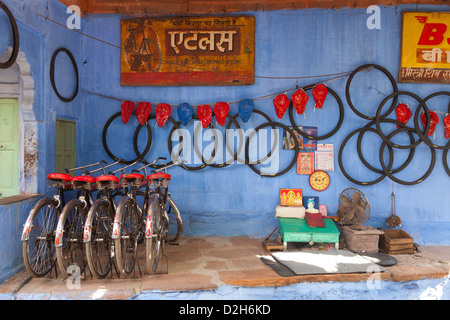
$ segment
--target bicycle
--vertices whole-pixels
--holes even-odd
[[[128,277],[134,269],[137,253],[137,248],[139,240],[143,238],[144,221],[141,207],[138,203],[136,196],[143,196],[146,203],[146,193],[138,190],[147,185],[146,177],[135,170],[131,173],[125,173],[125,169],[137,164],[141,160],[136,161],[116,171],[124,171],[120,178],[120,182],[125,189],[126,195],[120,201],[115,213],[112,233],[111,238],[114,242],[115,260],[121,277]],[[159,160],[164,158],[159,158],[150,164],[156,163]]]
[[[72,190],[71,182],[72,176],[68,174],[60,173],[50,173],[47,177],[49,185],[56,188],[55,194],[51,197],[46,197],[38,201],[31,210],[29,215],[23,228],[21,239],[23,243],[23,256],[25,268],[32,277],[44,277],[49,273],[55,264],[55,249],[54,244],[56,223],[65,204],[64,192]]]
[[[156,273],[160,260],[163,255],[165,241],[175,245],[183,231],[183,225],[180,212],[170,195],[168,188],[171,175],[167,174],[167,169],[172,166],[177,165],[184,166],[181,160],[177,162],[167,165],[157,170],[152,170],[153,173],[147,176],[145,167],[149,165],[144,166],[138,170],[144,169],[148,182],[146,192],[145,212],[147,213],[147,218],[145,228],[145,248],[146,252],[145,259],[146,269],[149,274]],[[174,238],[169,238],[170,234],[170,226],[171,224],[169,214],[172,211],[175,217],[176,225],[176,232]],[[164,170],[164,173],[158,172]]]
[[[92,197],[92,193],[95,188],[96,179],[85,169],[94,166],[107,163],[103,160],[97,163],[68,170],[67,172],[83,169],[83,175],[73,177],[71,181],[73,189],[79,191],[78,197],[68,202],[64,207],[59,217],[56,229],[55,242],[57,264],[64,278],[69,278],[69,268],[79,268],[79,270],[75,269],[71,271],[82,273],[85,271],[86,264],[85,251],[83,247],[83,228],[89,210],[93,203]]]
[[[85,252],[87,263],[92,275],[98,279],[104,278],[111,270],[114,254],[114,246],[111,240],[112,227],[116,208],[115,197],[124,195],[120,188],[119,179],[112,173],[106,174],[105,169],[121,163],[121,159],[111,164],[95,170],[90,173],[102,170],[102,174],[96,178],[96,186],[99,191],[97,199],[88,212],[84,228],[83,240],[85,247]]]

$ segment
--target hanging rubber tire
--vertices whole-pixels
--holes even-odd
[[[248,165],[254,172],[263,177],[269,177],[271,178],[280,176],[288,172],[296,163],[299,150],[299,144],[297,139],[293,139],[294,141],[295,149],[294,156],[291,162],[284,170],[280,171],[275,174],[262,174],[261,171],[256,168],[254,164],[249,163]],[[245,149],[245,158],[249,160],[249,146],[251,138],[255,135],[257,131],[261,129],[269,126],[273,128],[277,126],[282,128],[288,132],[292,137],[295,137],[293,130],[283,124],[275,122],[269,122],[261,125],[256,128],[249,136],[246,142]],[[258,161],[258,163],[262,163],[264,161]],[[272,155],[272,151],[268,154]]]
[[[447,157],[449,149],[448,148],[444,150],[443,155],[443,165],[446,172],[450,177],[450,169],[448,164]],[[449,141],[446,146],[449,147],[450,147],[450,141]]]
[[[377,169],[369,164],[365,159],[362,153],[361,147],[362,141],[365,131],[362,131],[358,136],[357,145],[357,149],[358,155],[363,164],[369,169],[374,172],[380,174],[384,173],[382,169]],[[404,169],[412,160],[414,156],[415,152],[415,148],[411,148],[408,157],[404,163],[399,167],[390,171],[391,175],[397,173]],[[381,122],[389,122],[400,126],[405,128],[405,125],[399,121],[391,119],[382,119]],[[411,143],[415,142],[414,138],[411,132],[409,130],[408,133]],[[372,121],[364,127],[370,127],[374,125],[376,121]]]
[[[135,152],[138,157],[140,156],[140,153],[138,149],[137,141],[139,133],[142,127],[142,125],[138,126],[135,132],[133,139],[133,147]],[[180,129],[179,124],[170,116],[169,115],[168,119],[173,125],[173,129],[171,130]],[[166,164],[162,164],[158,165],[155,164],[148,166],[154,169],[158,169],[164,166],[170,165],[174,163],[173,162],[172,160]],[[142,154],[142,157],[140,161],[145,165],[148,164],[148,163],[149,162],[144,159],[145,156],[148,152],[147,147]],[[150,128],[150,126],[148,122],[151,120],[156,119],[156,115],[150,115],[146,123]],[[170,140],[170,136],[169,134],[169,138]]]
[[[227,161],[224,161],[226,162],[220,164],[216,164],[212,163],[211,159],[207,161],[203,158],[203,156],[199,151],[195,143],[194,144],[194,150],[197,155],[202,161],[203,162],[207,164],[207,166],[215,168],[222,168],[227,166],[234,162],[237,158],[244,144],[244,137],[242,133],[241,128],[239,124],[236,119],[235,119],[230,115],[228,113],[227,117],[229,121],[227,128],[227,130],[228,130],[232,123],[235,125],[240,134],[240,143],[238,151],[233,155],[233,159],[231,162]],[[195,141],[198,131],[200,128],[200,122],[195,129],[194,136],[194,141]],[[212,127],[213,133],[216,140],[218,137],[215,133],[216,129]],[[225,145],[228,141],[227,136],[227,131],[225,133]],[[215,142],[215,151],[217,148],[218,142]],[[216,156],[212,157],[213,158]]]
[[[0,69],[6,69],[12,66],[15,62],[17,58],[19,52],[20,42],[18,29],[16,21],[12,13],[6,5],[1,1],[0,2],[0,8],[6,13],[8,17],[10,22],[13,35],[13,49],[10,58],[5,62],[0,62]]]
[[[320,136],[311,136],[303,132],[297,125],[294,120],[293,113],[293,109],[294,109],[292,101],[289,106],[289,117],[294,130],[298,132],[302,136],[308,139],[317,141],[326,139],[334,135],[340,128],[343,122],[344,116],[344,109],[343,104],[340,98],[336,92],[327,86],[328,93],[330,93],[336,100],[338,104],[340,113],[339,114],[339,118],[338,123],[334,129],[328,133],[324,135]],[[314,85],[310,85],[303,88],[304,91],[306,91],[314,88]]]
[[[374,180],[366,182],[360,181],[355,179],[348,174],[343,165],[342,158],[344,149],[349,139],[356,134],[365,131],[370,131],[378,134],[377,130],[373,128],[369,127],[362,127],[357,129],[352,132],[345,138],[340,147],[338,156],[338,160],[339,166],[342,172],[347,179],[352,182],[359,185],[365,186],[369,185],[373,185],[383,180],[387,175],[383,172],[380,177]],[[388,146],[390,158],[389,156],[389,162],[387,170],[390,170],[393,164],[393,154],[392,147]]]
[[[426,116],[427,114],[426,110],[427,111],[424,106],[426,101],[436,96],[441,95],[445,95],[450,96],[450,92],[446,91],[442,91],[431,94],[424,99],[423,99],[421,104],[418,107],[414,115],[414,123],[415,129],[421,140],[427,145],[436,149],[447,150],[450,148],[450,146],[447,142],[447,145],[443,146],[433,144],[426,134],[424,133],[428,131],[429,130],[425,130],[423,134],[420,130],[419,123],[419,118],[420,110],[423,106],[424,108]],[[428,114],[427,118],[428,122],[426,123],[429,124],[430,122],[430,117]]]
[[[131,160],[125,160],[114,155],[110,150],[107,144],[106,138],[107,132],[108,129],[111,123],[117,118],[121,116],[121,111],[119,111],[109,118],[105,125],[103,129],[102,136],[102,143],[105,151],[110,157],[112,159],[115,161],[119,161],[124,164],[130,164],[138,160],[142,160],[148,152],[151,146],[152,142],[152,132],[150,126],[147,121],[145,126],[147,127],[148,137],[148,139],[146,147],[143,153],[141,154],[137,152],[137,157]],[[136,135],[136,131],[140,130],[141,125],[139,125],[135,132],[135,137]],[[135,115],[135,112],[132,113]]]
[[[55,93],[61,101],[68,103],[74,100],[78,93],[79,87],[79,76],[77,64],[75,59],[71,52],[66,48],[60,48],[55,51],[55,52],[52,57],[50,67],[50,78],[53,89]],[[67,54],[67,55],[70,59],[73,65],[75,71],[76,77],[76,88],[74,93],[72,97],[67,98],[62,96],[58,91],[56,87],[55,78],[55,66],[56,58],[60,52],[63,52]]]
[[[238,157],[238,155],[244,145],[245,144],[240,145],[238,151],[234,154],[236,155],[235,160],[243,164],[249,165],[251,163],[250,162],[247,157],[244,161]],[[272,119],[265,113],[259,110],[255,109],[254,108],[253,112],[262,116],[266,119],[268,123],[272,123]],[[253,163],[256,164],[263,162],[268,159],[275,150],[277,146],[276,143],[273,147],[272,145],[271,151],[261,160],[258,162]],[[233,152],[230,147],[228,143],[228,139],[226,139],[226,146],[227,150],[231,153]],[[232,117],[237,121],[238,116],[239,118],[239,113]],[[231,122],[230,121],[226,129],[227,131],[229,130],[231,126]],[[272,126],[273,130],[276,126]]]
[[[399,95],[404,95],[409,96],[417,100],[420,106],[422,103],[422,99],[414,93],[406,91],[401,91],[390,94],[386,97],[380,104],[377,110],[375,121],[376,126],[378,133],[385,143],[392,147],[400,149],[408,149],[413,148],[423,142],[420,138],[413,143],[409,145],[402,145],[396,144],[391,142],[382,131],[380,124],[380,120],[384,118],[394,111],[396,105],[392,105],[386,113],[382,117],[380,114],[383,107],[388,100],[392,98],[398,98]],[[423,107],[429,119],[429,110],[425,103],[423,103]],[[430,123],[428,122],[425,132],[429,131]]]
[[[405,185],[415,185],[424,181],[432,172],[434,168],[436,160],[436,156],[435,149],[429,146],[431,154],[431,160],[429,168],[425,174],[420,178],[413,181],[405,181],[400,179],[393,176],[389,169],[385,166],[383,158],[383,153],[385,145],[387,144],[383,143],[380,148],[379,155],[379,159],[385,175],[389,177],[393,181],[400,184]],[[389,139],[390,138],[401,132],[406,131],[410,131],[416,133],[415,129],[407,127],[404,128],[401,128],[394,131],[389,135]]]
[[[357,110],[353,104],[351,100],[350,93],[350,86],[353,79],[356,74],[364,69],[369,68],[374,68],[382,72],[387,76],[393,87],[394,93],[398,92],[397,83],[393,77],[386,69],[381,66],[374,64],[366,64],[359,67],[352,72],[349,77],[346,84],[346,96],[347,102],[349,106],[353,111],[357,115],[362,118],[368,120],[374,120],[376,117],[366,115]],[[393,102],[391,108],[394,108],[397,103],[398,99],[396,96]],[[380,117],[385,118],[385,114]]]

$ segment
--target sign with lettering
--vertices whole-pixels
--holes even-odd
[[[121,19],[121,86],[178,86],[201,85],[248,85],[254,83],[254,50],[255,46],[254,23],[254,16],[209,16],[205,17],[177,17],[134,19]]]
[[[402,39],[401,64],[399,72],[399,82],[432,83],[450,83],[450,12],[403,12],[402,31]]]

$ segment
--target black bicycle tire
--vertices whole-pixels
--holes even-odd
[[[450,96],[450,92],[446,91],[441,91],[431,94],[422,100],[422,101],[417,108],[414,115],[414,126],[417,133],[421,140],[426,144],[431,147],[436,148],[434,149],[446,150],[450,148],[450,145],[448,144],[444,146],[437,145],[432,143],[428,136],[420,131],[419,122],[420,110],[425,102],[430,99],[436,96],[441,95],[445,95]],[[425,118],[429,121],[426,123],[430,123],[430,117],[428,114],[428,118]],[[425,113],[427,117],[427,113],[425,112]],[[427,132],[426,130],[423,132]]]
[[[218,168],[227,167],[230,163],[217,164],[213,164],[214,159],[216,155],[216,151],[218,147],[218,137],[216,133],[216,129],[212,126],[212,124],[209,125],[209,129],[212,130],[214,137],[214,150],[213,154],[210,159],[206,161],[201,153],[198,149],[196,141],[198,132],[200,130],[201,126],[201,122],[198,122],[198,123],[194,130],[194,151],[196,154],[202,161],[205,164],[209,167]],[[233,118],[229,115],[227,115],[228,120]],[[239,126],[237,122],[235,120],[235,125]]]
[[[294,156],[290,164],[284,169],[280,171],[275,174],[262,174],[261,171],[256,168],[254,164],[248,164],[251,170],[263,177],[269,177],[271,178],[281,176],[288,172],[296,164],[299,151],[299,144],[297,139],[293,139],[294,141],[295,149]],[[258,126],[249,136],[246,142],[245,149],[245,158],[249,160],[249,146],[251,138],[255,135],[257,131],[265,127],[270,126],[273,128],[275,126],[281,127],[294,137],[295,136],[292,129],[282,123],[274,122],[267,123],[264,123]]]
[[[183,164],[182,168],[188,171],[198,171],[203,169],[207,167],[208,166],[204,161],[201,165],[197,166],[191,166],[184,164]],[[171,140],[172,135],[175,131],[175,127],[174,126],[169,134],[168,141],[168,149],[171,156],[172,158],[173,151],[173,147],[172,138]],[[180,151],[179,149],[178,158],[181,153],[183,147],[182,142],[183,144],[183,138],[182,133],[180,136],[179,134],[179,139],[181,146]],[[180,129],[179,126],[181,123],[181,121],[177,121],[178,129]],[[193,119],[199,119],[194,114]]]
[[[0,3],[0,7],[7,15],[9,19],[11,25],[13,36],[13,49],[10,58],[5,62],[0,62],[0,69],[6,69],[10,67],[16,62],[19,51],[20,45],[20,41],[17,23],[12,13],[8,7],[1,0]]]
[[[56,262],[56,256],[53,257],[49,267],[45,272],[41,273],[36,272],[32,266],[30,261],[29,254],[28,243],[29,245],[29,239],[23,241],[23,245],[22,248],[24,264],[26,269],[30,275],[36,278],[43,277],[47,275],[55,264]],[[30,212],[29,217],[34,223],[36,217],[41,209],[49,205],[53,206],[57,211],[57,216],[54,225],[53,229],[57,229],[56,228],[57,221],[61,212],[61,208],[58,204],[57,201],[51,198],[43,198],[35,204]]]
[[[320,140],[324,140],[334,135],[339,130],[342,125],[344,118],[344,107],[342,101],[337,93],[333,90],[327,86],[328,93],[330,93],[336,100],[338,104],[339,110],[339,119],[337,124],[335,128],[328,133],[324,135],[320,136],[311,136],[303,132],[296,124],[294,119],[294,115],[293,111],[294,109],[292,101],[289,106],[289,118],[294,129],[296,131],[302,136],[308,139],[317,141]],[[308,85],[308,86],[301,88],[305,91],[313,89],[315,85]]]
[[[102,143],[105,151],[111,159],[115,161],[119,161],[124,164],[130,164],[143,159],[146,155],[150,149],[152,142],[152,131],[150,126],[147,121],[145,125],[147,127],[148,137],[146,148],[142,154],[137,153],[137,157],[131,160],[126,160],[116,157],[110,150],[107,144],[106,137],[108,129],[113,120],[122,115],[120,111],[109,118],[106,123],[103,129],[102,134]],[[140,123],[136,130],[137,130],[143,126]],[[132,114],[136,114],[134,111]],[[136,131],[135,132],[136,137]],[[133,139],[134,141],[134,136]]]
[[[239,162],[240,163],[248,165],[250,163],[249,159],[246,158],[245,160],[240,159],[238,155],[240,153],[241,147],[241,145],[238,150],[235,154],[236,156],[234,160]],[[271,123],[273,122],[271,118],[265,113],[260,110],[256,109],[254,109],[252,113],[258,114],[264,117],[267,121],[267,122]],[[270,157],[272,153],[276,147],[276,144],[274,148],[273,145],[269,153],[262,159],[255,163],[256,164],[266,161],[263,159]],[[228,143],[228,139],[226,139],[226,145],[227,151],[232,152],[231,148]],[[238,112],[233,118],[237,121],[237,118],[240,116]],[[227,126],[226,130],[230,129],[231,125],[231,121]],[[244,144],[243,142],[243,146],[245,146]]]
[[[343,152],[346,145],[350,138],[361,131],[366,130],[371,131],[378,134],[377,130],[373,128],[369,127],[362,127],[357,129],[356,129],[347,135],[347,136],[341,144],[338,155],[338,163],[342,173],[348,180],[358,185],[365,186],[369,185],[373,185],[382,181],[387,175],[383,172],[380,177],[371,181],[365,182],[357,180],[350,176],[345,169],[342,160]],[[393,164],[393,157],[392,150],[390,146],[388,146],[389,150],[391,151],[390,154],[388,169],[390,170]]]
[[[93,217],[94,213],[102,206],[106,206],[106,210],[108,211],[111,221],[110,226],[112,232],[112,226],[114,219],[114,212],[110,205],[112,205],[109,201],[102,199],[98,199],[93,205],[90,209],[87,216],[85,227],[91,227],[91,237],[90,241],[86,241],[85,244],[86,258],[88,266],[94,278],[98,279],[102,279],[106,277],[110,271],[112,266],[110,259],[106,271],[100,273],[95,266],[96,264],[94,260],[92,246],[92,235],[96,230],[92,230]],[[108,241],[112,241],[111,237]],[[102,243],[106,243],[103,240]],[[111,252],[108,250],[108,254]]]
[[[380,116],[381,110],[385,103],[390,99],[394,97],[398,97],[400,95],[404,95],[409,96],[417,100],[419,104],[423,101],[419,96],[411,92],[407,91],[399,91],[391,94],[384,98],[378,107],[375,119],[375,124],[379,135],[384,142],[392,147],[400,149],[408,149],[413,148],[419,145],[423,141],[420,139],[416,140],[415,143],[408,145],[399,145],[391,142],[382,131],[380,124],[380,119],[384,118],[394,111],[395,105],[391,106],[391,107],[382,117]],[[428,117],[429,115],[429,109],[424,102],[423,107]],[[425,133],[429,128],[430,124],[428,121]]]
[[[357,110],[353,104],[351,100],[350,93],[350,86],[353,79],[356,74],[362,70],[368,68],[374,68],[382,72],[387,76],[393,87],[394,93],[398,91],[398,87],[396,82],[394,78],[384,67],[374,64],[364,64],[355,69],[350,75],[347,81],[345,90],[347,102],[349,106],[357,116],[367,120],[374,120],[376,117],[366,115]],[[398,100],[397,96],[392,103],[392,108],[396,105]]]
[[[383,170],[378,169],[369,164],[364,157],[362,153],[361,147],[363,135],[364,135],[365,131],[359,132],[357,143],[357,150],[359,158],[366,167],[367,168],[376,173],[382,174]],[[412,160],[414,156],[415,152],[415,148],[411,148],[408,157],[404,163],[396,169],[391,170],[390,173],[393,174],[397,173],[403,170]],[[381,122],[390,122],[398,125],[402,127],[406,127],[401,122],[393,119],[382,119]],[[411,132],[408,133],[410,137],[411,143],[414,143],[414,138]],[[366,125],[366,127],[370,127],[375,124],[374,120]]]
[[[177,231],[174,237],[170,237],[170,233],[169,236],[168,241],[171,243],[177,243],[177,242],[181,236],[184,230],[181,214],[176,204],[169,194],[167,197],[167,203],[168,203],[171,210],[167,213],[170,219],[170,212],[173,211],[173,215],[174,215],[177,222]]]
[[[135,200],[127,196],[122,198],[116,211],[116,215],[119,214],[119,223],[121,226],[120,233],[116,239],[114,239],[115,243],[115,258],[116,264],[120,274],[120,276],[125,278],[129,277],[134,269],[136,264],[137,254],[137,238],[135,242],[135,247],[132,268],[125,270],[123,262],[121,248],[122,250],[122,245],[121,240],[122,242],[123,222],[122,224],[123,218],[123,214],[122,209],[127,202],[135,202]],[[136,209],[134,213],[137,222],[139,222],[139,215]],[[138,204],[130,204],[133,206]]]
[[[140,155],[137,144],[137,140],[139,133],[141,129],[141,125],[140,127],[139,125],[135,132],[133,139],[133,147],[136,154],[136,155]],[[158,169],[168,165],[170,165],[174,163],[172,159],[168,163],[164,164],[157,165],[155,164],[148,166],[154,169]],[[170,116],[169,115],[168,119],[173,125],[173,129],[180,129],[179,124]],[[145,160],[142,156],[141,162],[145,165],[149,164],[147,160]],[[148,119],[148,121],[155,119],[156,119],[156,115],[151,115]],[[148,152],[149,151],[145,152],[144,150],[145,156]],[[169,135],[169,140],[170,138],[170,133]]]
[[[158,265],[160,257],[162,253],[163,240],[159,237],[153,234],[154,230],[152,230],[152,237],[145,237],[145,250],[146,254],[145,263],[147,273],[152,274],[156,272]],[[151,226],[156,229],[161,228],[161,214],[157,212],[159,212],[161,207],[159,205],[159,194],[155,194],[150,200],[150,204],[148,210],[149,212],[151,209],[152,218],[153,218]],[[153,206],[156,209],[153,213]],[[154,245],[158,246],[155,249]],[[149,216],[150,212],[146,215]],[[155,243],[152,242],[155,241]]]
[[[68,103],[69,102],[73,101],[77,95],[79,90],[79,74],[77,64],[75,59],[73,55],[67,48],[61,47],[55,51],[52,57],[50,67],[50,78],[52,87],[55,93],[61,101]],[[58,91],[56,87],[55,78],[55,66],[56,58],[60,52],[63,52],[67,54],[67,55],[70,59],[74,68],[76,76],[76,86],[74,94],[69,98],[63,97]]]
[[[436,160],[436,155],[434,147],[429,146],[432,156],[429,168],[425,174],[420,178],[413,181],[405,181],[393,176],[390,172],[390,170],[386,168],[384,162],[383,158],[383,154],[384,148],[386,144],[382,143],[379,153],[379,157],[381,165],[385,174],[393,181],[399,184],[406,185],[415,185],[422,182],[428,178],[431,174],[434,168]],[[416,132],[414,128],[404,127],[406,128],[401,128],[394,131],[389,136],[393,136],[403,131],[410,130]]]
[[[81,207],[79,213],[85,216],[80,220],[84,223],[86,220],[87,215],[87,211],[83,208],[85,204],[78,199],[73,199],[66,204],[61,212],[56,230],[57,230],[57,234],[60,229],[65,226],[66,219],[68,218],[67,216],[71,209],[77,207]],[[67,279],[70,275],[67,272],[66,266],[67,262],[63,255],[63,242],[59,245],[55,245],[56,249],[57,262],[59,269],[62,274],[63,278]],[[81,266],[77,265],[80,267],[80,274],[84,272],[87,262],[84,256],[85,252],[81,249],[83,257],[83,262]],[[80,241],[83,242],[83,229],[84,225],[81,228],[81,236]],[[73,264],[73,263],[68,262],[71,263],[67,265],[67,267]],[[83,243],[82,243],[80,248],[83,248]],[[69,225],[72,226],[72,223]]]
[[[450,169],[448,163],[447,157],[449,149],[448,148],[443,151],[443,163],[444,169],[448,175],[449,177],[450,175]],[[450,146],[450,140],[447,144],[447,146]]]

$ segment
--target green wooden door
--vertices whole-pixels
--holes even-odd
[[[0,99],[0,194],[1,192],[0,198],[7,197],[19,194],[18,182],[19,178],[18,157],[19,140],[18,117],[18,104],[16,99]]]
[[[76,123],[71,121],[66,120],[62,120],[56,119],[56,153],[55,172],[64,173],[66,169],[74,168],[75,166],[76,147],[75,143],[76,139]]]

